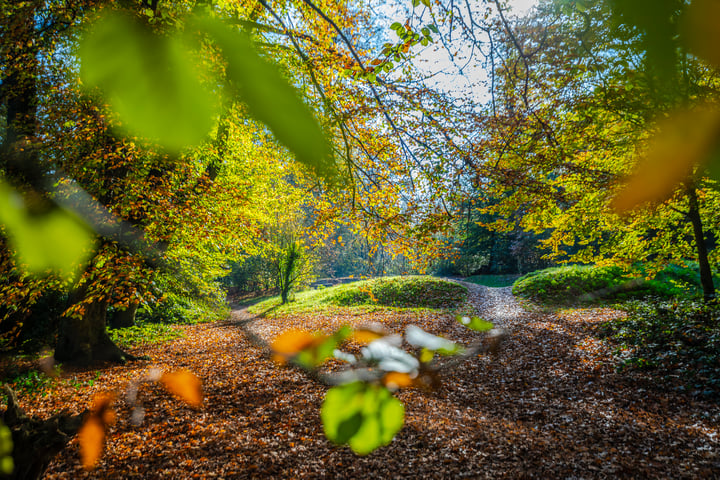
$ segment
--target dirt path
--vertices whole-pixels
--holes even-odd
[[[509,329],[517,322],[526,317],[526,312],[518,303],[515,299],[512,293],[512,287],[492,288],[475,284],[463,282],[459,282],[466,286],[469,292],[468,300],[474,307],[478,315],[483,318],[494,323],[498,327]]]
[[[471,300],[480,314],[511,332],[499,355],[476,357],[443,374],[443,386],[435,392],[407,390],[397,394],[406,406],[405,425],[391,444],[366,457],[357,457],[346,448],[335,447],[324,438],[318,411],[326,389],[294,370],[278,368],[242,334],[235,321],[184,327],[188,338],[136,353],[151,355],[154,361],[107,369],[94,386],[83,389],[62,387],[39,399],[24,398],[26,409],[45,414],[75,398],[74,410],[83,408],[95,392],[118,387],[151,366],[192,370],[202,379],[206,402],[201,410],[189,409],[153,386],[142,390],[147,415],[140,426],[132,426],[120,400],[119,421],[110,431],[106,452],[97,470],[87,473],[79,466],[75,445],[55,460],[46,478],[382,478],[555,478],[559,479],[630,478],[720,478],[720,407],[665,388],[649,375],[616,373],[610,353],[591,333],[593,326],[619,314],[611,310],[599,309],[550,314],[527,313],[517,305],[508,289],[472,287]],[[401,314],[378,312],[366,315],[343,315],[332,313],[256,321],[253,331],[267,339],[288,328],[334,328],[341,324],[377,321],[398,332],[410,323],[462,342],[472,343],[479,335],[460,327],[452,316],[426,312]],[[79,382],[95,372],[74,372]]]

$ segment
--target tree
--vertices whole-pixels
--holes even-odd
[[[678,113],[670,124],[657,126],[654,119],[659,112],[671,112],[684,101],[687,107],[713,101],[716,95],[717,76],[703,61],[684,55],[674,31],[682,7],[677,2],[667,1],[658,7],[663,23],[657,28],[644,20],[629,24],[626,6],[636,18],[642,8],[630,2],[596,3],[559,1],[544,3],[535,15],[521,20],[509,20],[501,14],[492,35],[494,94],[484,116],[476,117],[474,130],[483,132],[481,141],[465,146],[472,154],[474,185],[492,206],[485,211],[498,216],[494,228],[511,231],[516,224],[528,231],[548,233],[542,243],[549,251],[549,257],[564,261],[611,263],[630,268],[642,262],[648,276],[670,263],[698,259],[706,298],[713,298],[710,263],[715,263],[716,253],[704,254],[708,228],[715,235],[712,217],[717,208],[714,182],[688,168],[680,144],[650,140],[658,129],[667,138],[677,138],[687,118]],[[632,206],[650,199],[656,203],[620,215],[609,206],[613,198],[622,200],[623,181],[635,168],[639,151],[658,158],[654,152],[664,149],[680,155],[679,170],[668,163],[659,168],[677,173],[661,195],[625,202]],[[637,192],[651,191],[636,182],[629,187]],[[714,117],[695,114],[707,125]],[[659,55],[657,40],[666,50]],[[645,185],[659,183],[646,177]]]

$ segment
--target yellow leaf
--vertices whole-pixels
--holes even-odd
[[[651,142],[646,156],[640,161],[635,173],[624,188],[612,201],[612,207],[619,212],[624,212],[646,202],[657,202],[667,199],[679,183],[683,182],[692,173],[694,166],[705,161],[716,143],[720,127],[720,114],[718,110],[706,107],[700,107],[692,110],[676,112],[661,125]]]
[[[82,465],[87,469],[92,469],[100,458],[104,447],[105,431],[105,426],[101,418],[96,414],[91,414],[80,429],[78,435]]]
[[[185,370],[166,373],[161,376],[160,381],[169,392],[179,397],[191,406],[198,407],[202,405],[203,399],[201,381],[193,374]]]

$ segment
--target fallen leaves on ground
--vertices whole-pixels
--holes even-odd
[[[438,391],[402,390],[396,396],[405,404],[406,422],[391,444],[361,458],[345,447],[336,447],[324,437],[319,410],[328,387],[317,384],[297,369],[278,367],[266,351],[248,342],[238,324],[248,316],[238,311],[229,322],[184,327],[187,338],[134,353],[151,356],[152,361],[107,368],[96,384],[76,389],[61,381],[45,398],[20,398],[29,413],[45,416],[63,408],[82,411],[96,392],[119,389],[152,367],[166,371],[189,370],[202,379],[204,402],[199,409],[187,406],[155,384],[142,385],[137,395],[146,410],[142,424],[134,426],[120,398],[116,403],[118,422],[109,428],[104,454],[93,471],[84,471],[78,455],[77,439],[50,465],[46,479],[95,478],[477,478],[713,478],[720,472],[720,407],[673,390],[646,373],[631,372],[615,373],[612,353],[590,333],[595,325],[621,314],[610,309],[576,310],[554,313],[527,313],[516,307],[508,290],[476,287],[470,296],[482,316],[510,332],[496,356],[478,356],[443,374],[443,385]],[[465,328],[450,315],[422,312],[375,312],[362,315],[309,315],[262,319],[251,325],[254,332],[269,342],[288,329],[320,330],[329,333],[344,324],[359,326],[375,321],[391,333],[401,333],[409,323],[459,343],[470,344],[483,336]],[[92,378],[94,371],[64,371],[64,375]]]

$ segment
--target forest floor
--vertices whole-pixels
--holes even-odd
[[[616,372],[612,351],[592,334],[599,324],[622,313],[607,308],[549,312],[527,311],[518,306],[508,288],[471,287],[471,301],[478,314],[510,332],[497,355],[474,357],[444,374],[442,387],[435,391],[403,390],[396,395],[406,405],[405,425],[390,445],[362,458],[345,448],[334,446],[324,438],[319,413],[326,387],[315,382],[298,370],[276,366],[265,350],[249,342],[243,327],[268,340],[288,328],[332,329],[345,323],[353,325],[374,321],[400,333],[409,323],[469,345],[482,335],[465,329],[450,315],[428,311],[396,312],[380,311],[353,315],[325,314],[253,319],[244,311],[236,311],[227,322],[182,327],[187,338],[133,352],[153,359],[105,369],[95,382],[88,381],[98,375],[92,370],[64,370],[63,379],[43,398],[20,397],[27,411],[44,417],[70,403],[76,412],[88,406],[94,393],[121,388],[151,368],[190,370],[202,379],[205,398],[203,407],[193,410],[152,384],[140,388],[146,414],[140,426],[133,426],[129,409],[119,399],[118,422],[110,428],[105,454],[94,471],[86,472],[80,464],[76,439],[51,465],[45,478],[384,478],[543,478],[566,479],[613,478],[720,478],[720,406],[680,392],[642,372]]]

